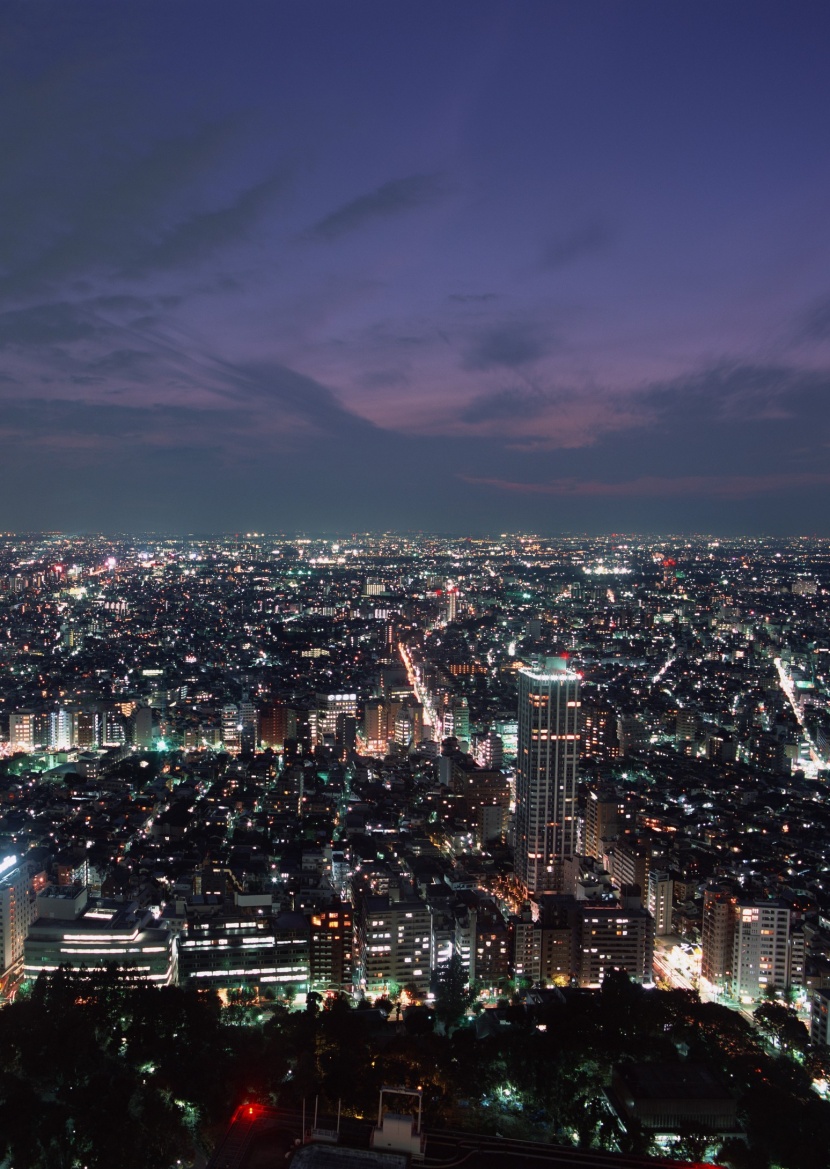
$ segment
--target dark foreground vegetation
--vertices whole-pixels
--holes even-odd
[[[450,990],[438,998],[437,1010],[411,1009],[398,1026],[392,1003],[380,1001],[380,1011],[352,1006],[346,998],[310,996],[306,1011],[290,1012],[282,1005],[260,1006],[244,998],[223,1009],[215,993],[149,986],[118,973],[88,974],[63,970],[45,977],[0,1013],[0,1151],[16,1169],[160,1169],[190,1160],[196,1147],[210,1148],[238,1103],[255,1100],[295,1108],[319,1094],[321,1109],[342,1103],[344,1114],[372,1116],[381,1083],[424,1087],[426,1127],[466,1127],[513,1136],[636,1152],[653,1151],[643,1131],[621,1132],[603,1099],[613,1065],[625,1060],[699,1059],[716,1071],[738,1099],[749,1142],[719,1149],[719,1160],[740,1169],[826,1169],[830,1161],[830,1106],[812,1090],[812,1077],[821,1072],[797,1028],[767,1009],[762,1030],[756,1030],[743,1016],[680,991],[643,990],[622,977],[607,979],[601,992],[578,992],[561,1002],[529,1009],[516,1000],[487,1015],[487,1028],[461,1016],[465,1002]],[[682,1133],[672,1154],[695,1159],[706,1149],[706,1133]]]

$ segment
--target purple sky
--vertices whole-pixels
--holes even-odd
[[[0,526],[8,529],[329,530],[373,529],[830,533],[830,135],[830,9],[826,2],[526,0],[347,0],[8,3],[0,26]]]

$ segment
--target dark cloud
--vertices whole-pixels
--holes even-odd
[[[703,434],[714,424],[746,430],[758,424],[775,424],[780,436],[791,423],[824,429],[828,426],[830,399],[830,372],[809,370],[781,364],[756,365],[735,363],[723,363],[703,371],[647,388],[639,397],[657,423],[674,429],[682,426],[684,435],[688,438],[697,433]]]
[[[72,429],[69,417],[86,417],[79,402],[68,404],[74,386],[94,389],[95,400],[87,403],[93,414],[108,397],[110,417],[123,420],[112,428],[112,435],[122,442],[132,433],[142,411],[147,411],[147,434],[157,433],[160,408],[192,412],[192,424],[211,432],[209,443],[221,442],[239,452],[242,434],[274,451],[284,446],[288,436],[336,434],[344,440],[365,440],[378,433],[372,424],[348,409],[330,388],[279,362],[233,363],[209,352],[186,336],[161,326],[156,316],[122,325],[105,321],[82,305],[56,303],[0,314],[0,347],[30,372],[25,380],[48,388],[53,405],[32,410],[30,400],[22,400],[12,391],[3,398],[2,412],[8,426],[29,420],[24,430],[41,426],[44,442],[58,444]],[[112,396],[124,393],[126,398],[114,405]]]
[[[449,298],[450,300],[463,303],[482,303],[498,299],[498,294],[489,292],[481,294],[451,294]]]
[[[99,332],[99,326],[90,316],[69,303],[47,303],[0,313],[0,348],[52,346],[90,339]]]
[[[496,367],[517,368],[533,362],[543,357],[549,350],[548,340],[535,324],[518,321],[499,324],[481,331],[467,352],[465,363],[470,369],[486,369]]]
[[[219,209],[196,214],[178,224],[151,245],[141,249],[134,260],[125,264],[121,274],[129,276],[144,274],[157,270],[176,269],[207,258],[226,245],[240,242],[248,230],[253,227],[285,187],[283,176],[272,176],[241,193],[232,203]],[[180,298],[172,298],[176,304]]]
[[[335,239],[362,228],[374,220],[389,218],[433,203],[444,195],[446,187],[442,177],[436,174],[421,174],[387,182],[374,190],[348,202],[310,227],[305,234],[308,239]]]
[[[261,418],[270,414],[276,422],[287,416],[303,423],[314,433],[326,433],[339,435],[345,440],[366,439],[370,437],[379,442],[382,432],[370,422],[348,410],[331,390],[316,380],[286,366],[275,363],[237,365],[217,359],[211,359],[211,364],[220,376],[226,393],[244,403]]]
[[[94,111],[90,129],[96,126],[102,138],[96,150],[80,123],[81,111],[54,109],[54,125],[34,127],[31,156],[22,160],[19,168],[4,167],[0,190],[4,214],[0,228],[0,247],[6,264],[0,291],[17,293],[74,275],[113,271],[138,264],[177,223],[188,218],[182,196],[209,177],[231,140],[231,125],[223,124],[202,127],[186,136],[169,136],[149,144],[137,142],[125,151],[116,118],[109,119],[100,111]],[[63,161],[66,149],[76,152],[71,168]],[[56,183],[52,173],[56,165],[62,181]],[[65,142],[53,141],[64,133]]]
[[[545,249],[543,255],[543,266],[550,269],[556,269],[569,265],[586,256],[605,251],[614,242],[615,234],[609,223],[599,220],[595,220],[552,240]]]
[[[100,99],[96,91],[107,72],[106,64],[93,66],[92,76],[84,86],[70,65],[63,62],[27,88],[21,85],[0,99],[0,146],[5,165],[0,176],[0,254],[3,258],[0,292],[10,299],[47,291],[62,281],[106,275],[144,276],[196,263],[244,237],[284,188],[285,176],[274,171],[256,178],[234,165],[250,125],[239,115],[221,117],[195,126],[159,125],[157,116],[141,124],[142,101],[137,99],[125,110]]]

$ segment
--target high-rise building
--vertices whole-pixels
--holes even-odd
[[[830,988],[823,988],[814,992],[812,1000],[811,1009],[810,1037],[812,1045],[830,1048]]]
[[[153,738],[153,715],[152,708],[145,706],[139,706],[134,714],[134,722],[133,737],[135,746],[146,749],[152,746]]]
[[[598,987],[611,970],[625,970],[634,981],[641,983],[651,983],[654,945],[654,920],[647,910],[586,905],[579,908],[579,963],[578,982],[581,987]]]
[[[704,891],[702,930],[701,976],[711,991],[725,992],[731,984],[733,963],[734,925],[737,899],[728,889],[709,888]]]
[[[602,861],[609,845],[619,833],[624,814],[624,805],[621,796],[612,788],[597,788],[593,787],[588,789],[585,810],[584,847],[586,855]]]
[[[254,703],[245,697],[239,705],[240,745],[244,751],[255,751],[258,745],[259,733],[259,715]]]
[[[279,702],[272,702],[260,712],[260,736],[262,745],[282,752],[286,739],[296,739],[296,716],[294,710]]]
[[[799,936],[796,947],[791,944],[791,907],[777,901],[744,901],[726,891],[707,889],[704,895],[701,977],[714,991],[723,993],[735,1000],[753,1000],[761,997],[773,986],[780,989],[801,983],[803,976],[803,944]]]
[[[310,983],[314,989],[324,992],[330,990],[351,991],[353,977],[353,917],[351,904],[339,902],[323,908],[311,915],[310,952]]]
[[[36,891],[38,883],[33,874],[33,866],[24,860],[19,862],[14,855],[0,860],[0,975],[4,974],[22,955],[24,943],[30,927],[36,916]],[[45,875],[40,873],[40,888],[45,880]]]
[[[622,756],[627,756],[643,747],[647,741],[647,731],[639,716],[632,714],[621,714],[617,720],[617,736],[619,744],[619,751]]]
[[[357,714],[357,695],[353,693],[318,693],[316,697],[316,738],[318,743],[324,742],[327,736],[335,740],[337,732],[337,719],[339,715],[348,715],[355,718]]]
[[[458,588],[449,583],[443,598],[443,615],[445,623],[450,623],[456,620],[458,611]]]
[[[647,887],[647,907],[655,921],[655,936],[665,936],[672,932],[673,879],[668,872],[651,869],[648,874]]]
[[[241,743],[241,725],[238,707],[234,704],[229,703],[224,705],[221,712],[222,730],[222,740],[226,748],[230,750],[238,750]]]
[[[476,760],[480,766],[486,769],[500,769],[503,763],[504,755],[503,740],[495,732],[491,731],[479,738],[476,747]]]
[[[454,737],[460,741],[469,741],[470,731],[469,706],[467,697],[451,699],[443,718],[443,731],[444,737]]]
[[[368,751],[372,754],[385,755],[388,749],[389,728],[388,723],[388,711],[386,702],[380,698],[373,698],[366,703],[364,711],[364,738],[366,742]]]
[[[594,699],[586,704],[583,699],[581,710],[581,758],[606,762],[619,756],[620,751],[617,730],[617,716],[610,705]]]
[[[62,707],[49,712],[48,744],[50,749],[58,751],[68,750],[72,744],[72,717],[71,712]]]
[[[77,712],[75,717],[74,740],[77,746],[82,750],[94,750],[100,746],[103,735],[103,721],[100,710],[89,708]]]
[[[11,713],[9,717],[9,737],[13,750],[17,751],[32,752],[45,744],[47,737],[47,721],[43,713],[30,709],[26,709]]]
[[[517,759],[515,868],[517,876],[530,895],[562,891],[565,859],[576,850],[577,813],[576,804],[577,768],[579,753],[579,675],[569,669],[565,657],[549,657],[518,671],[518,755]]]
[[[357,983],[368,993],[373,995],[386,992],[392,983],[403,986],[413,983],[424,993],[428,991],[430,982],[431,918],[429,907],[415,896],[394,900],[387,894],[382,896],[368,896],[363,899],[356,937]]]
[[[511,961],[511,937],[504,918],[493,901],[487,898],[482,898],[477,906],[475,935],[474,976],[476,981],[486,987],[496,988],[501,981],[509,976]]]
[[[782,903],[771,901],[752,903],[738,902],[733,950],[733,975],[731,991],[733,999],[756,999],[763,996],[773,986],[781,990],[790,985],[789,957],[790,908]]]

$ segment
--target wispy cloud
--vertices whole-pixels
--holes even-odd
[[[536,419],[547,411],[561,395],[523,386],[517,386],[478,395],[465,407],[461,416],[464,421],[477,424],[519,419],[526,420]]]
[[[224,246],[242,242],[247,232],[253,228],[285,188],[287,179],[282,175],[273,175],[241,192],[234,200],[216,209],[194,214],[177,223],[168,231],[161,233],[153,243],[138,251],[134,259],[126,261],[122,270],[123,275],[131,276],[169,269],[178,269],[211,256]]]
[[[607,250],[615,240],[615,234],[610,224],[597,218],[569,232],[552,239],[543,253],[543,266],[549,269],[559,269],[588,256]]]
[[[225,172],[245,124],[238,118],[228,118],[181,133],[172,131],[147,143],[139,133],[128,140],[115,111],[62,108],[60,86],[45,103],[46,109],[31,113],[22,102],[22,123],[0,132],[0,150],[20,157],[19,166],[6,166],[0,179],[0,197],[4,210],[0,230],[0,249],[4,258],[0,293],[10,299],[42,293],[70,278],[125,274],[145,274],[193,262],[232,242],[256,222],[284,185],[284,176],[273,174],[245,183],[231,194]],[[59,159],[71,152],[75,165],[61,168],[61,183],[45,180]],[[32,122],[29,140],[25,130]]]
[[[434,202],[444,195],[447,185],[440,174],[417,174],[400,179],[390,181],[344,204],[311,226],[305,233],[307,239],[332,240],[360,229],[375,220],[391,218],[403,213],[415,210]]]
[[[799,342],[807,341],[818,342],[825,342],[830,341],[830,296],[813,302],[799,318],[794,331],[794,341]]]

